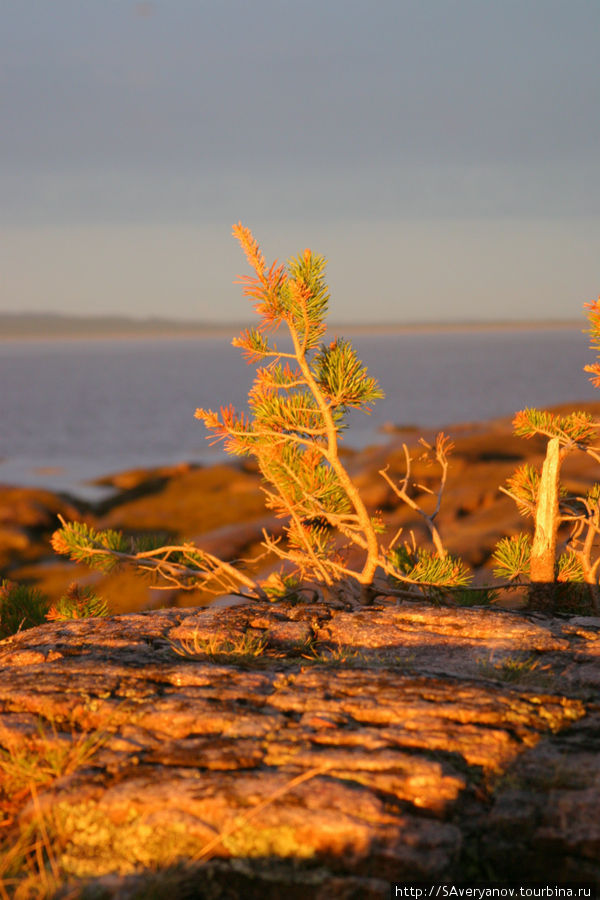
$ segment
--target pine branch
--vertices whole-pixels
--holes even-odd
[[[591,327],[588,332],[590,335],[590,345],[596,352],[597,357],[600,358],[600,297],[595,301],[584,306],[588,311],[588,319]],[[584,370],[592,375],[590,379],[594,386],[600,387],[600,365],[598,362],[593,364],[584,366]]]
[[[329,402],[331,407],[352,408],[361,408],[367,412],[366,405],[385,396],[376,380],[367,375],[367,368],[359,361],[353,348],[347,341],[337,339],[327,347],[323,346],[314,361],[315,379],[324,396]]]
[[[92,588],[82,587],[76,583],[72,583],[68,588],[65,594],[59,599],[57,603],[53,604],[46,615],[47,621],[60,621],[92,617],[106,617],[108,613],[108,604],[96,595]]]
[[[576,552],[570,550],[560,555],[558,560],[557,573],[557,581],[564,583],[580,583],[584,581],[584,569],[581,560]]]
[[[522,516],[534,515],[538,498],[540,479],[540,473],[535,467],[527,463],[517,469],[513,475],[507,481],[507,487],[500,486],[500,491],[513,499],[517,505],[519,512]]]
[[[44,623],[49,606],[49,601],[40,591],[35,588],[10,581],[6,579],[0,579],[0,641],[16,633]]]
[[[515,434],[529,439],[537,435],[544,435],[550,438],[559,438],[562,447],[569,449],[574,445],[584,448],[597,434],[598,426],[589,413],[579,411],[566,416],[557,415],[547,411],[528,408],[517,413],[513,421]]]
[[[128,563],[141,570],[146,571],[163,580],[164,585],[157,585],[158,589],[175,588],[183,590],[210,589],[211,583],[216,583],[224,592],[233,592],[241,587],[249,589],[257,598],[264,599],[255,581],[230,564],[189,544],[162,546],[152,550],[137,551],[134,540],[127,541],[120,532],[105,531],[99,532],[81,523],[68,523],[59,515],[62,527],[53,534],[51,541],[54,551],[107,573],[123,563]]]
[[[416,550],[405,544],[391,553],[391,560],[398,573],[393,579],[406,583],[423,584],[430,588],[457,587],[469,585],[472,578],[471,574],[462,561],[446,553],[442,558],[426,549]]]
[[[511,581],[517,580],[524,576],[529,576],[531,552],[531,538],[526,534],[520,534],[504,538],[499,541],[492,557],[496,564],[492,573],[499,578],[507,578]]]
[[[445,591],[467,585],[471,576],[461,562],[447,554],[435,523],[446,482],[451,441],[440,433],[434,447],[424,444],[427,455],[440,466],[440,481],[436,493],[421,484],[413,486],[435,495],[435,510],[427,514],[410,495],[410,458],[406,449],[407,469],[404,480],[394,486],[384,470],[382,474],[401,499],[426,520],[436,552],[416,551],[409,566],[394,546],[399,532],[384,551],[379,536],[384,529],[381,515],[371,515],[340,457],[339,443],[350,408],[370,412],[370,405],[384,395],[347,340],[324,341],[329,294],[325,279],[325,259],[307,250],[283,266],[274,262],[269,268],[251,231],[238,223],[233,230],[254,273],[239,280],[261,319],[257,327],[246,330],[232,342],[249,362],[259,365],[250,391],[248,415],[227,405],[218,411],[198,408],[195,416],[205,423],[211,442],[222,441],[228,453],[255,456],[263,479],[267,506],[285,520],[286,543],[264,534],[264,546],[298,571],[304,579],[317,579],[328,591],[341,591],[370,603],[382,577],[397,593],[411,596],[432,589]],[[266,599],[263,588],[233,565],[188,544],[143,548],[118,532],[100,532],[82,525],[71,525],[63,524],[52,540],[56,551],[106,571],[127,562],[156,576],[168,587],[218,589]],[[285,325],[292,340],[292,352],[283,352],[266,333]],[[360,565],[353,569],[347,562],[349,547],[359,548],[363,555]]]

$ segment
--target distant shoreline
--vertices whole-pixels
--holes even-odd
[[[234,336],[248,327],[248,323],[214,323],[175,322],[167,320],[153,320],[139,321],[117,317],[83,318],[53,315],[0,314],[0,341],[95,340],[109,339],[120,340],[132,339],[225,338]],[[509,331],[571,330],[575,329],[584,330],[582,320],[532,320],[522,321],[508,320],[495,322],[385,323],[345,323],[333,321],[329,323],[328,332],[349,335],[464,333]]]

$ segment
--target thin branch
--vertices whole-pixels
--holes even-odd
[[[408,449],[406,444],[403,444],[407,468],[405,476],[398,486],[388,475],[389,464],[378,472],[392,489],[399,499],[421,516],[424,520],[428,528],[438,556],[443,559],[447,554],[442,541],[441,536],[434,522],[434,519],[440,507],[442,486],[438,494],[438,500],[434,514],[427,514],[413,498],[411,498],[407,491],[410,476],[411,460]],[[445,485],[445,476],[443,482]]]
[[[401,536],[404,530],[404,526],[400,526],[397,530],[393,537],[388,544],[387,550],[389,555],[392,550]]]

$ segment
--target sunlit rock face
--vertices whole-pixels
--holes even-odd
[[[158,890],[156,896],[259,897],[388,897],[390,881],[511,879],[600,881],[600,713],[597,702],[600,679],[600,619],[406,604],[385,601],[356,613],[321,604],[257,604],[207,609],[166,609],[139,614],[47,624],[0,643],[0,744],[4,751],[6,839],[14,844],[29,825],[46,829],[58,882],[102,885],[107,897],[144,896],[135,891]],[[20,760],[37,758],[35,788]]]

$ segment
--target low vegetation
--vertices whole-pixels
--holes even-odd
[[[61,829],[51,808],[41,802],[42,794],[60,779],[71,774],[92,761],[95,754],[103,745],[107,736],[103,729],[87,733],[72,734],[63,732],[56,722],[40,718],[36,734],[18,748],[9,750],[0,749],[0,899],[6,900],[10,897],[37,900],[53,897],[64,882],[64,875],[56,859],[68,844],[69,836]],[[27,805],[31,814],[20,822],[20,814]]]
[[[214,636],[207,638],[200,637],[197,633],[190,636],[170,645],[175,653],[186,658],[199,659],[207,658],[216,661],[228,661],[233,660],[237,662],[253,659],[262,655],[267,645],[266,639],[250,634],[244,634],[237,638],[225,639]]]
[[[350,408],[365,411],[384,394],[346,339],[325,337],[329,295],[325,279],[325,259],[308,250],[285,265],[267,265],[253,234],[240,224],[233,228],[254,274],[240,279],[245,293],[254,303],[259,322],[231,342],[258,368],[248,396],[248,414],[230,407],[195,411],[215,441],[222,441],[230,454],[255,457],[262,477],[266,504],[285,524],[283,540],[264,533],[264,548],[282,561],[278,577],[261,583],[242,569],[192,545],[145,547],[116,531],[97,532],[78,523],[64,523],[52,540],[55,551],[105,571],[126,562],[152,574],[159,583],[184,589],[202,588],[266,601],[287,597],[337,597],[359,606],[372,603],[379,594],[421,597],[464,604],[490,602],[496,586],[474,587],[467,564],[448,553],[436,521],[442,502],[453,442],[440,433],[432,446],[422,441],[423,458],[439,468],[438,490],[424,487],[412,478],[413,459],[405,446],[405,474],[396,482],[385,467],[379,472],[398,498],[424,521],[430,538],[426,546],[417,546],[412,535],[387,533],[380,516],[370,514],[342,459],[339,447]],[[547,439],[546,459],[540,472],[529,464],[517,470],[503,490],[515,499],[521,512],[534,520],[533,538],[524,533],[505,538],[497,547],[495,576],[504,579],[504,586],[529,584],[531,601],[547,605],[565,597],[564,585],[570,586],[568,597],[599,612],[600,485],[594,485],[582,498],[561,495],[560,467],[568,454],[582,451],[600,462],[600,450],[594,445],[599,424],[583,411],[564,416],[528,409],[515,415],[515,433],[526,438],[543,434]],[[589,307],[593,348],[600,350],[600,300]],[[277,343],[273,335],[281,328],[287,331],[288,344]],[[600,385],[600,364],[587,367]]]
[[[387,533],[380,514],[370,514],[344,463],[339,449],[349,409],[366,412],[384,394],[345,338],[325,338],[329,296],[325,278],[325,259],[308,250],[285,265],[267,265],[253,234],[239,223],[233,228],[254,274],[240,278],[245,293],[253,302],[260,321],[231,342],[258,369],[248,395],[248,414],[227,406],[219,411],[198,408],[196,415],[208,429],[213,442],[222,441],[229,454],[255,457],[261,475],[266,506],[285,522],[283,537],[264,533],[264,550],[281,560],[281,570],[261,582],[242,568],[191,544],[166,545],[150,538],[134,539],[116,531],[96,531],[83,523],[63,521],[51,541],[56,552],[105,572],[127,563],[151,575],[157,587],[235,594],[259,600],[340,598],[354,605],[369,605],[379,594],[418,597],[467,605],[483,605],[494,599],[497,585],[475,586],[468,565],[447,551],[437,523],[453,447],[451,439],[441,432],[432,445],[422,441],[419,465],[425,460],[440,471],[437,489],[425,486],[413,477],[414,461],[406,445],[404,475],[395,481],[385,466],[379,473],[399,500],[424,521],[430,541],[418,547],[412,534]],[[568,496],[560,484],[561,465],[570,454],[585,453],[600,463],[600,448],[595,444],[599,424],[586,412],[559,415],[528,408],[514,418],[515,433],[527,439],[540,434],[548,441],[542,469],[527,464],[519,468],[501,489],[515,500],[522,515],[533,519],[533,533],[522,532],[502,539],[496,549],[494,574],[504,587],[527,585],[531,602],[545,608],[562,605],[600,610],[599,570],[600,484],[595,484],[582,496]],[[3,637],[46,620],[107,614],[106,605],[92,593],[75,585],[52,607],[35,591],[3,582],[0,588],[0,633]],[[592,348],[600,352],[600,300],[588,306]],[[600,362],[586,367],[596,385],[600,385]],[[274,340],[281,328],[288,343]]]

